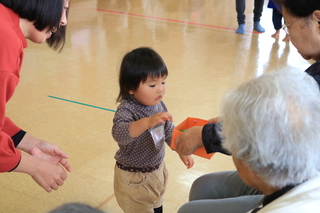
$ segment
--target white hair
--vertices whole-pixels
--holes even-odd
[[[296,184],[308,179],[319,175],[320,169],[320,97],[319,86],[312,77],[305,73],[292,70],[283,70],[281,71],[265,74],[242,85],[227,94],[224,99],[221,119],[222,123],[222,134],[224,138],[223,144],[225,148],[231,152],[234,157],[242,161],[261,178],[272,187],[282,187],[292,184]]]

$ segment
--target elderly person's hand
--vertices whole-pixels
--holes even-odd
[[[220,117],[215,117],[210,119],[209,118],[208,123],[217,123],[219,121]]]
[[[175,141],[176,151],[184,155],[189,155],[194,153],[195,151],[203,146],[202,139],[202,131],[203,127],[199,126],[195,126],[185,130],[184,132],[177,137]]]

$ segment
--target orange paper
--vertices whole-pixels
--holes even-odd
[[[201,119],[197,118],[189,117],[188,118],[184,120],[184,121],[174,128],[172,136],[171,147],[173,149],[175,149],[175,140],[182,132],[182,130],[184,130],[194,126],[203,126],[209,122],[206,120]],[[207,154],[207,153],[204,147],[201,147],[193,153],[193,154],[209,159],[213,156],[214,153]]]

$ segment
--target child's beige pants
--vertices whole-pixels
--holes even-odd
[[[115,196],[119,205],[125,213],[153,213],[155,208],[162,206],[164,197],[164,193],[167,185],[168,176],[168,172],[165,165],[165,162],[163,161],[159,168],[151,173],[133,172],[126,171],[119,168],[115,165],[114,182],[114,190]]]

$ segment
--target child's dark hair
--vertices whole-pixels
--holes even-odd
[[[9,8],[19,15],[20,18],[26,19],[32,22],[34,21],[34,25],[37,30],[41,31],[47,27],[51,29],[55,28],[58,30],[50,36],[52,37],[46,40],[48,44],[52,49],[56,50],[60,48],[60,51],[63,47],[65,42],[66,30],[66,26],[59,26],[61,17],[63,12],[64,0],[0,0],[0,3]]]
[[[146,47],[140,47],[129,52],[125,55],[122,61],[120,69],[119,80],[120,91],[118,96],[116,100],[118,102],[129,99],[130,97],[129,91],[133,91],[137,90],[140,84],[145,82],[149,76],[152,77],[163,77],[168,75],[168,71],[166,66],[163,60],[160,55],[156,53],[153,49]]]

